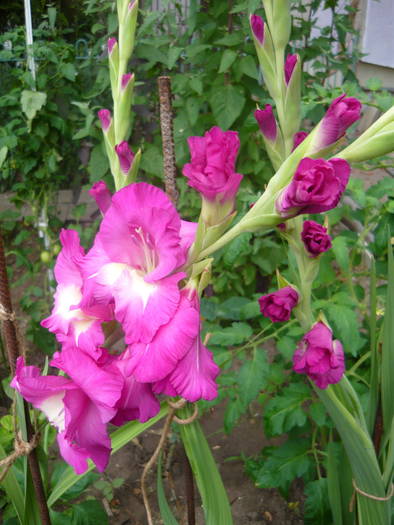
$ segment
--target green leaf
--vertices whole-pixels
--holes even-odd
[[[46,93],[35,91],[23,90],[21,96],[21,105],[23,113],[27,116],[28,121],[32,121],[36,115],[39,110],[45,105],[47,98]]]
[[[222,56],[218,73],[223,73],[227,71],[231,66],[237,58],[237,52],[227,49],[227,51],[226,49],[222,55]]]
[[[235,322],[229,327],[223,328],[219,331],[214,331],[210,339],[210,344],[214,345],[223,346],[231,346],[238,345],[242,343],[251,337],[253,333],[252,329],[247,323],[241,322]]]
[[[326,525],[330,519],[330,510],[328,504],[327,478],[322,478],[317,480],[306,483],[304,491],[306,496],[306,500],[304,506],[304,516],[306,524],[317,525]]]
[[[256,484],[262,488],[281,488],[286,491],[290,484],[295,478],[304,476],[310,470],[312,463],[308,455],[310,446],[309,440],[300,439],[296,441],[290,440],[274,448],[258,473],[256,477]]]
[[[223,38],[221,38],[215,41],[215,45],[232,46],[236,46],[242,43],[244,36],[239,32],[236,32],[225,35]]]
[[[227,266],[232,267],[243,255],[251,253],[252,249],[251,243],[252,235],[251,233],[243,233],[236,238],[227,245],[226,250],[223,257],[223,261]]]
[[[173,46],[169,48],[168,53],[168,58],[167,66],[171,71],[175,65],[180,55],[184,48],[180,47]]]
[[[101,144],[97,144],[93,149],[90,156],[89,164],[87,169],[90,175],[90,181],[95,182],[103,178],[109,169],[109,165],[107,157],[102,149]]]
[[[372,77],[367,80],[367,88],[372,91],[376,91],[382,88],[382,81],[380,78],[374,77]]]
[[[349,249],[347,243],[347,238],[338,236],[333,239],[332,244],[332,249],[334,253],[338,263],[341,269],[344,273],[348,273],[350,269],[349,254]]]
[[[326,306],[326,311],[329,322],[333,325],[334,331],[334,338],[340,340],[344,346],[345,351],[349,352],[354,356],[356,356],[358,351],[363,345],[364,341],[360,335],[360,329],[356,311],[350,307],[339,304],[328,303]]]
[[[257,80],[259,76],[257,64],[256,63],[252,56],[248,55],[241,58],[239,62],[239,68],[242,73],[252,78]]]
[[[195,125],[198,119],[200,111],[200,103],[198,99],[194,97],[189,97],[186,101],[186,109],[190,123],[193,127]]]
[[[59,69],[60,74],[64,77],[73,82],[75,81],[77,75],[77,71],[74,65],[70,63],[65,63],[67,64],[62,63],[60,68]]]
[[[186,425],[179,425],[182,440],[201,496],[206,525],[232,525],[231,509],[223,483],[205,436],[197,419],[191,423]],[[179,412],[182,418],[190,417],[192,413],[190,407],[186,407]]]
[[[144,423],[140,423],[136,421],[129,422],[118,429],[111,434],[111,438],[112,446],[111,455],[118,451],[121,448],[154,424],[167,415],[168,411],[168,407],[164,404],[159,413],[148,421]],[[80,476],[76,474],[71,466],[67,467],[62,477],[53,489],[48,499],[48,506],[53,506],[58,499],[62,497],[64,493],[79,481],[83,477],[96,467],[89,459],[88,464],[88,470]]]
[[[382,407],[385,433],[388,434],[391,430],[394,414],[394,382],[392,377],[394,368],[394,261],[390,235],[388,231],[388,280],[383,333],[381,371],[381,383]],[[394,439],[392,435],[390,439]]]
[[[202,95],[203,91],[203,84],[200,78],[198,77],[191,77],[189,80],[189,84],[190,86],[197,94]]]
[[[216,311],[216,316],[223,319],[236,320],[241,320],[240,313],[242,308],[250,303],[249,299],[245,297],[234,296],[226,300],[222,303],[217,306]]]
[[[285,433],[297,426],[301,427],[307,422],[307,415],[305,411],[302,407],[303,403],[311,398],[311,393],[309,387],[303,383],[293,383],[282,390],[281,394],[277,395],[268,402],[265,408],[264,417],[266,430],[271,436]]]
[[[255,348],[253,354],[253,359],[246,361],[240,370],[238,377],[238,382],[240,386],[239,394],[241,401],[245,407],[256,398],[260,390],[264,389],[267,383],[268,370],[269,366],[265,352],[259,348]]]
[[[230,433],[241,416],[241,415],[245,413],[247,407],[240,401],[239,397],[235,397],[234,399],[230,399],[227,404],[225,411],[224,418],[224,430],[226,433]]]
[[[1,484],[2,489],[6,492],[7,498],[12,504],[14,508],[20,522],[21,523],[23,522],[24,510],[24,497],[20,486],[15,475],[15,467],[11,467],[6,476],[3,480]],[[8,456],[0,444],[0,461]]]
[[[241,113],[246,101],[243,90],[240,86],[226,85],[215,89],[209,100],[215,118],[217,123],[222,129],[227,130],[234,122]]]
[[[162,455],[161,452],[158,459],[157,472],[157,494],[159,507],[160,511],[160,515],[164,525],[179,525],[168,504],[164,489],[162,475]]]
[[[6,146],[4,146],[0,148],[0,169],[3,164],[7,156],[8,151],[8,147]]]
[[[71,525],[94,525],[98,524],[103,525],[108,525],[108,517],[103,506],[100,501],[94,500],[87,500],[72,506],[72,520]]]

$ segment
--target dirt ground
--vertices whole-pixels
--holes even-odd
[[[200,419],[220,471],[231,505],[234,525],[302,525],[302,483],[294,483],[288,503],[276,490],[258,489],[244,472],[242,459],[228,461],[228,459],[243,454],[248,456],[257,454],[261,448],[274,443],[264,438],[260,414],[255,411],[252,416],[244,417],[231,434],[226,436],[221,430],[225,405],[220,405]],[[158,442],[162,422],[139,438],[138,443],[131,443],[112,457],[106,473],[110,478],[121,477],[125,479],[124,484],[115,491],[115,498],[110,507],[113,514],[110,518],[111,525],[143,525],[147,524],[140,488],[140,478],[143,466],[150,458]],[[167,497],[171,507],[182,525],[187,525],[186,517],[185,488],[184,476],[185,462],[181,443],[177,443],[170,452],[171,460],[168,465],[170,473],[170,482],[166,484]],[[156,469],[154,468],[149,477],[149,489],[150,503],[154,511],[154,523],[158,525],[162,523],[157,510],[156,488]],[[197,489],[195,486],[196,516],[196,525],[204,525],[204,518]]]

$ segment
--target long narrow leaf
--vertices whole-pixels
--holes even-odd
[[[339,478],[338,465],[336,443],[330,442],[327,448],[328,457],[327,458],[327,480],[328,494],[333,520],[336,525],[343,525],[342,512],[340,479]]]
[[[368,404],[366,418],[369,432],[372,435],[375,422],[377,408],[379,400],[379,357],[376,333],[377,328],[376,323],[376,274],[375,261],[371,254],[372,258],[370,272],[370,302],[369,306],[370,310],[369,315],[369,327],[370,349],[371,358],[370,379],[370,386]]]
[[[6,491],[7,497],[12,503],[17,514],[18,518],[21,524],[23,522],[24,508],[24,497],[20,486],[18,482],[14,473],[14,467],[11,467],[1,484],[1,487]],[[5,451],[0,444],[0,460],[5,458],[7,455]]]
[[[113,454],[133,439],[152,426],[161,419],[167,415],[168,411],[167,405],[163,405],[159,413],[148,421],[144,423],[133,421],[122,426],[111,434],[112,448],[111,454]],[[96,467],[89,459],[89,466],[87,470],[83,475],[76,475],[71,466],[66,469],[62,477],[53,489],[48,499],[48,506],[53,506],[54,504],[65,492],[85,475]]]
[[[160,454],[158,459],[157,472],[157,495],[160,512],[160,515],[164,525],[179,525],[179,524],[172,512],[167,501],[163,485],[162,474],[162,455]]]
[[[388,281],[383,333],[382,356],[381,385],[382,391],[382,406],[384,426],[384,430],[386,433],[390,431],[394,414],[394,383],[393,379],[394,361],[394,263],[392,249],[389,235],[388,254]]]
[[[209,446],[199,422],[195,419],[192,423],[180,426],[181,437],[196,480],[201,497],[205,516],[205,525],[231,525],[233,523],[229,501],[220,475]],[[191,411],[189,407],[185,407],[180,412],[181,416],[186,418],[191,416]]]
[[[358,487],[365,492],[380,497],[385,497],[386,491],[382,476],[371,439],[366,429],[361,426],[357,414],[356,418],[339,400],[335,392],[343,389],[343,380],[335,386],[335,389],[331,386],[325,390],[315,389],[335,424],[336,428],[339,433],[352,469],[353,477]],[[357,495],[358,505],[358,512],[362,525],[390,525],[390,503],[371,499],[361,495]],[[351,386],[346,385],[346,398],[351,390]],[[354,398],[358,397],[354,392]]]

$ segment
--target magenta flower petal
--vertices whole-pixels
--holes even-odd
[[[349,127],[360,118],[362,106],[359,100],[353,97],[348,97],[344,94],[332,101],[323,119],[319,128],[314,147],[314,151],[318,151],[327,147],[339,140],[345,133],[348,127]]]
[[[110,111],[106,109],[103,109],[98,111],[98,116],[100,120],[103,131],[105,132],[109,129],[112,120]]]
[[[254,14],[250,16],[250,23],[252,30],[253,33],[255,37],[261,45],[263,45],[264,39],[264,23],[263,18],[258,15],[254,15]]]
[[[261,131],[264,137],[269,140],[275,142],[277,135],[277,125],[275,117],[272,110],[272,106],[268,103],[263,110],[257,109],[254,113],[255,118],[259,125]]]
[[[132,166],[134,158],[134,154],[126,140],[115,146],[115,151],[118,157],[121,169],[124,174],[128,174]]]
[[[295,133],[293,137],[293,152],[298,146],[298,145],[302,143],[308,135],[308,133],[304,131],[300,131],[296,133]]]
[[[104,181],[97,181],[92,187],[89,191],[89,195],[91,195],[95,200],[100,210],[103,215],[107,211],[111,204],[112,195]]]
[[[108,39],[107,45],[108,53],[111,54],[114,48],[116,44],[117,46],[117,39],[113,37],[112,37]]]
[[[218,127],[213,127],[211,130],[205,133],[204,137],[189,137],[188,142],[191,153],[191,162],[185,165],[183,169],[183,173],[188,179],[188,184],[197,190],[208,200],[213,201],[217,199],[222,203],[234,199],[243,176],[235,172],[235,164],[238,151],[240,144],[237,132],[231,131],[223,131]]]
[[[319,224],[314,221],[304,221],[303,225],[303,229],[301,233],[301,238],[304,244],[305,248],[311,258],[317,257],[331,248],[332,244],[330,235],[327,233],[327,229],[323,226]]]
[[[199,331],[199,326],[200,322],[199,313],[193,306],[183,292],[177,311],[167,324],[158,329],[152,341],[146,344],[136,343],[129,347],[131,357],[129,363],[129,372],[133,373],[136,379],[141,382],[153,382],[160,381],[172,372],[177,364],[184,356],[192,345]]]
[[[290,286],[286,286],[272,293],[260,297],[259,300],[260,309],[263,315],[269,318],[273,322],[282,322],[290,319],[292,309],[298,304],[299,298],[298,292]]]
[[[122,75],[121,84],[121,88],[122,90],[126,89],[126,88],[130,82],[131,81],[134,79],[134,74],[129,73]]]
[[[203,345],[199,336],[195,340],[193,345],[184,357],[178,364],[170,376],[169,381],[176,391],[177,395],[181,396],[191,402],[195,402],[201,399],[210,400],[216,398],[218,392],[215,380],[219,373],[220,369],[213,360],[213,354]]]
[[[320,159],[303,158],[299,164],[291,182],[282,192],[276,203],[277,210],[284,217],[291,217],[301,213],[319,213],[330,210],[337,205],[346,186],[350,175],[350,166],[344,159],[332,159],[328,161]]]
[[[288,54],[286,58],[285,64],[284,66],[285,80],[286,84],[289,84],[291,77],[298,60],[298,55],[296,54]]]
[[[318,388],[325,389],[330,384],[334,384],[340,381],[345,371],[344,360],[344,356],[342,344],[337,340],[333,341],[331,331],[323,322],[317,322],[312,328],[303,338],[298,345],[293,357],[293,368],[296,373],[308,375]]]

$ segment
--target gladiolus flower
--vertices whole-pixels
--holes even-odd
[[[323,226],[314,221],[308,220],[303,222],[303,230],[301,234],[301,238],[304,244],[305,248],[309,255],[313,258],[317,257],[331,248],[332,244],[330,235],[327,233],[327,229]]]
[[[101,347],[105,341],[101,326],[102,322],[113,320],[113,310],[111,305],[97,304],[81,307],[84,283],[81,272],[81,268],[84,258],[84,249],[80,246],[78,233],[73,230],[62,230],[60,236],[62,247],[57,259],[54,271],[58,285],[54,296],[55,302],[51,315],[40,324],[55,334],[58,340],[67,345],[76,346],[97,360],[101,355]]]
[[[92,187],[89,191],[89,193],[95,200],[103,215],[111,205],[111,200],[112,196],[107,186],[104,181],[97,181]]]
[[[116,44],[117,46],[117,39],[113,37],[111,38],[109,38],[107,44],[108,53],[111,54],[114,48]]]
[[[115,146],[115,150],[118,157],[121,169],[123,173],[127,175],[131,169],[134,158],[134,154],[126,141],[124,141],[119,144]]]
[[[293,308],[298,304],[299,296],[297,291],[289,285],[280,289],[275,292],[265,295],[259,298],[260,309],[263,315],[269,318],[273,322],[281,322],[289,320]]]
[[[294,54],[288,54],[286,58],[285,64],[284,66],[285,80],[286,84],[289,84],[293,71],[297,63],[298,59],[298,55]]]
[[[298,146],[298,145],[302,143],[308,135],[308,133],[304,131],[300,131],[296,133],[295,133],[293,137],[293,152]]]
[[[337,205],[346,186],[350,175],[350,165],[342,159],[335,158],[328,161],[320,159],[303,158],[299,164],[292,180],[288,186],[284,188],[276,203],[277,210],[284,217],[292,217],[299,214],[310,213],[320,213],[332,209]]]
[[[317,322],[312,328],[303,338],[298,345],[293,357],[293,368],[296,373],[305,374],[315,383],[318,388],[325,389],[330,384],[338,383],[341,379],[344,373],[345,368],[344,363],[344,354],[342,344],[337,340],[332,340],[332,332],[328,326],[321,322]]]
[[[202,137],[189,137],[188,142],[191,153],[191,163],[185,165],[183,169],[183,173],[188,179],[188,184],[199,191],[207,200],[224,202],[234,199],[243,176],[235,172],[235,164],[238,151],[240,145],[237,131],[222,131],[220,128],[215,126]]]
[[[36,408],[44,412],[50,421],[58,430],[58,442],[61,454],[66,461],[73,466],[77,474],[82,474],[88,467],[87,458],[91,458],[100,472],[106,468],[109,459],[111,444],[105,425],[116,415],[116,404],[120,397],[124,382],[122,377],[118,374],[103,370],[87,355],[74,348],[70,348],[60,354],[56,352],[51,365],[59,368],[67,373],[71,379],[59,376],[41,376],[38,368],[34,366],[25,366],[23,357],[18,357],[16,375],[10,385],[19,391],[24,398]]]
[[[106,109],[103,109],[98,111],[98,116],[100,120],[103,131],[106,132],[109,128],[111,124],[112,120],[110,111]]]
[[[343,94],[332,102],[322,120],[317,133],[313,146],[313,152],[316,152],[333,144],[341,138],[352,124],[360,118],[362,107],[360,101],[353,97],[347,97]]]
[[[250,16],[250,23],[254,36],[261,45],[263,45],[264,39],[264,23],[263,18],[258,15],[254,15],[254,14]]]
[[[255,118],[259,125],[261,131],[264,137],[268,140],[275,142],[277,135],[277,125],[275,117],[272,110],[272,106],[268,103],[263,110],[257,109],[254,113]]]

